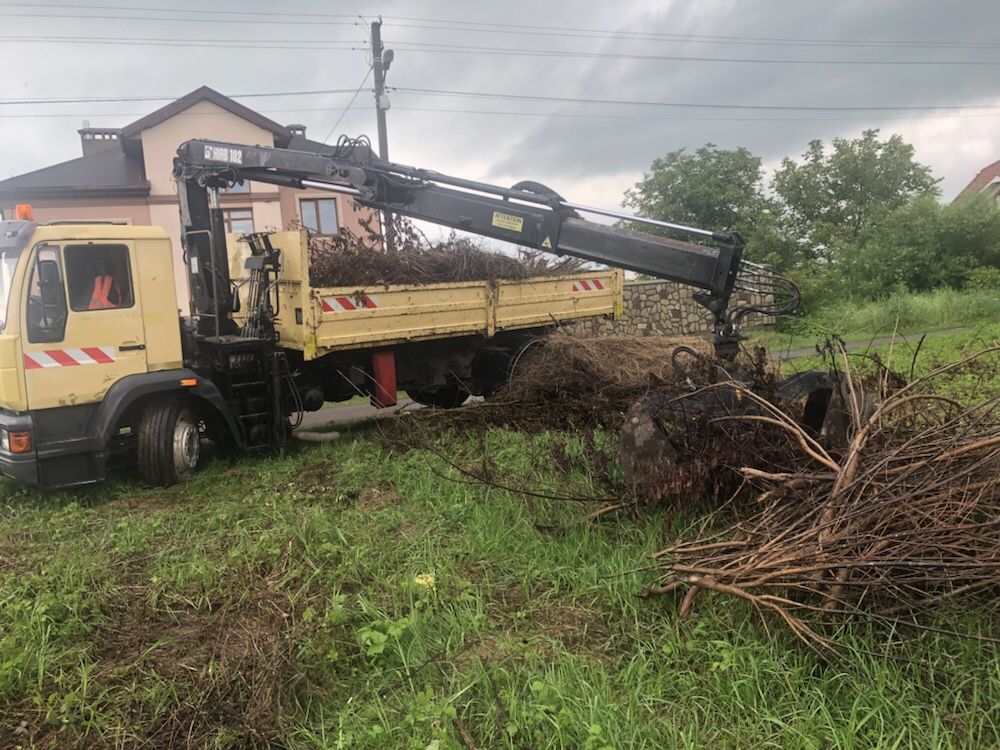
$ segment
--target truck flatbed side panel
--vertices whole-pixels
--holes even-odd
[[[555,277],[537,277],[524,282],[499,282],[495,321],[495,330],[500,331],[548,324],[587,317],[620,314],[616,306],[622,295],[623,274],[619,269]]]
[[[308,359],[314,344],[316,357],[332,350],[486,333],[490,295],[485,281],[459,284],[438,284],[423,286],[398,286],[359,288],[323,288],[311,290],[312,330],[306,332],[307,340],[312,337],[306,348]]]
[[[482,281],[405,286],[395,285],[365,288],[314,288],[310,290],[311,319],[305,332],[305,357],[312,359],[337,350],[391,345],[406,342],[471,335],[491,336],[500,331],[546,326],[562,321],[620,313],[622,273],[613,270],[554,277],[538,277],[521,281],[486,282]],[[287,346],[294,339],[282,337]]]

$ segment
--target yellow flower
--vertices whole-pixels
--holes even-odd
[[[433,574],[421,574],[414,577],[414,585],[422,587],[432,589],[435,587],[435,578]]]

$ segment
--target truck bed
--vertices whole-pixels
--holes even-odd
[[[307,361],[340,350],[385,346],[408,342],[471,335],[494,336],[497,332],[538,327],[595,316],[616,316],[621,314],[623,275],[619,269],[560,276],[542,276],[519,281],[485,281],[356,287],[314,288],[309,284],[307,247],[305,232],[291,231],[272,235],[272,245],[282,250],[282,275],[279,285],[280,308],[276,327],[283,347],[302,351]],[[230,253],[232,279],[244,278],[243,261],[248,251],[237,244]]]

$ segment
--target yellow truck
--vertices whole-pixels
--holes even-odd
[[[527,342],[559,323],[620,312],[624,267],[695,285],[703,291],[695,296],[715,314],[719,350],[733,347],[739,318],[727,311],[744,247],[738,236],[652,222],[715,239],[718,249],[581,220],[576,207],[535,182],[504,189],[381,161],[362,143],[322,154],[192,140],[179,149],[174,170],[180,196],[183,246],[191,300],[190,316],[176,311],[171,241],[164,229],[99,223],[34,224],[29,206],[19,206],[15,219],[0,224],[0,473],[47,489],[101,482],[114,458],[136,463],[144,480],[158,485],[182,481],[196,469],[203,437],[225,448],[247,451],[282,445],[304,412],[364,392],[379,406],[393,405],[399,388],[421,403],[442,407],[456,406],[471,394],[489,394],[506,379],[511,362]],[[240,238],[226,237],[217,198],[219,189],[247,180],[348,192],[363,205],[610,266],[614,269],[524,280],[320,289],[310,285],[306,235],[302,232],[257,233]]]

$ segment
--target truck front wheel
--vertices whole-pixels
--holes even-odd
[[[153,485],[166,486],[185,481],[196,469],[200,453],[200,435],[197,420],[189,407],[176,398],[152,403],[145,407],[140,422],[138,436],[138,465],[140,474],[145,481]]]

